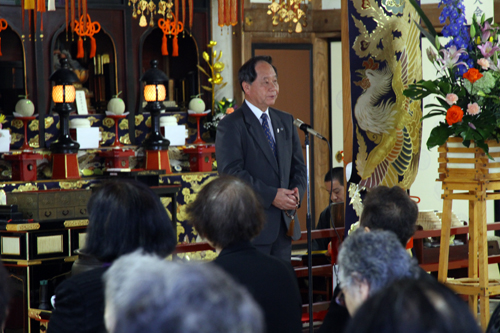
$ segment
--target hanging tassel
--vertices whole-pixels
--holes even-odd
[[[218,26],[223,27],[224,25],[224,18],[225,12],[224,8],[225,0],[218,0]],[[191,25],[191,22],[190,23]]]
[[[172,56],[177,57],[178,55],[178,39],[177,35],[176,35],[173,40],[173,49]]]
[[[77,45],[77,54],[76,58],[80,58],[78,59],[84,58],[83,40],[80,36]]]
[[[82,3],[83,8],[82,12],[83,18],[83,30],[80,31],[87,32],[88,29],[87,24],[90,17],[88,14],[87,0],[83,0]]]
[[[34,35],[35,39],[34,39],[36,42],[37,32],[37,14],[38,2],[43,0],[34,0],[35,2],[35,8],[33,10],[33,18],[34,22],[33,27]]]
[[[73,42],[74,40],[75,22],[75,0],[70,0],[70,7],[71,15],[70,24],[71,30],[72,36],[71,34],[72,40]]]
[[[167,42],[167,38],[165,34],[163,36],[162,42],[162,46],[161,51],[162,49],[162,54],[163,56],[167,56],[168,54]]]
[[[95,37],[94,39],[91,35],[90,40],[91,38],[91,44],[90,53],[89,57],[91,58],[95,57],[96,51],[96,44]]]
[[[231,12],[230,14],[231,6],[231,0],[225,0],[224,7],[224,24],[225,26],[229,26],[230,24],[230,18]]]
[[[1,51],[1,36],[0,38],[0,56],[4,56],[3,55]]]
[[[21,4],[22,18],[22,29],[24,32],[25,24],[25,3],[24,5],[25,0],[21,0]]]
[[[193,0],[189,0],[189,26],[190,34],[191,34],[193,22]]]
[[[68,1],[70,0],[65,0],[65,17],[66,35],[66,41],[68,41],[68,37],[69,23],[69,6]]]

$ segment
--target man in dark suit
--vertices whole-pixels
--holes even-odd
[[[300,238],[300,227],[295,212],[300,204],[300,200],[306,188],[306,172],[301,145],[297,131],[293,124],[293,115],[271,108],[279,94],[279,88],[276,71],[270,56],[256,56],[247,61],[239,70],[238,76],[241,87],[245,94],[245,100],[240,108],[220,121],[217,129],[216,144],[216,156],[219,173],[233,175],[243,179],[251,185],[260,198],[266,214],[266,223],[261,233],[253,240],[253,244],[262,252],[290,261],[291,249],[291,240]]]

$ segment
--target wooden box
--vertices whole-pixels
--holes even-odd
[[[46,191],[20,192],[13,192],[7,193],[7,202],[9,205],[13,204],[18,206],[18,210],[23,213],[23,218],[32,219],[36,221],[53,220],[81,219],[88,217],[86,206],[91,194],[91,190],[48,190]]]

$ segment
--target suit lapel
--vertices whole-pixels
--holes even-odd
[[[257,118],[244,101],[242,106],[245,122],[247,126],[248,130],[250,134],[260,147],[269,163],[271,164],[275,172],[279,174],[278,164],[276,159],[266,138],[259,120]],[[271,120],[274,122],[274,119]],[[279,155],[279,148],[278,153]]]

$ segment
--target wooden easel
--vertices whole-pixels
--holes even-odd
[[[490,280],[488,276],[488,258],[486,212],[486,200],[500,199],[500,193],[494,193],[494,190],[500,190],[500,172],[494,168],[500,168],[500,163],[491,162],[481,148],[459,146],[455,148],[458,142],[461,146],[462,138],[450,138],[446,144],[438,148],[439,156],[439,177],[438,181],[442,181],[443,195],[443,207],[438,276],[438,280],[460,294],[469,295],[469,305],[474,315],[477,313],[478,297],[480,298],[480,319],[483,330],[487,328],[490,316],[489,303],[489,297],[500,294],[500,280]],[[469,243],[468,278],[454,279],[448,279],[448,268],[450,233],[453,200],[469,200]],[[494,141],[489,144],[491,157],[500,157],[500,152],[493,152],[500,144]]]

